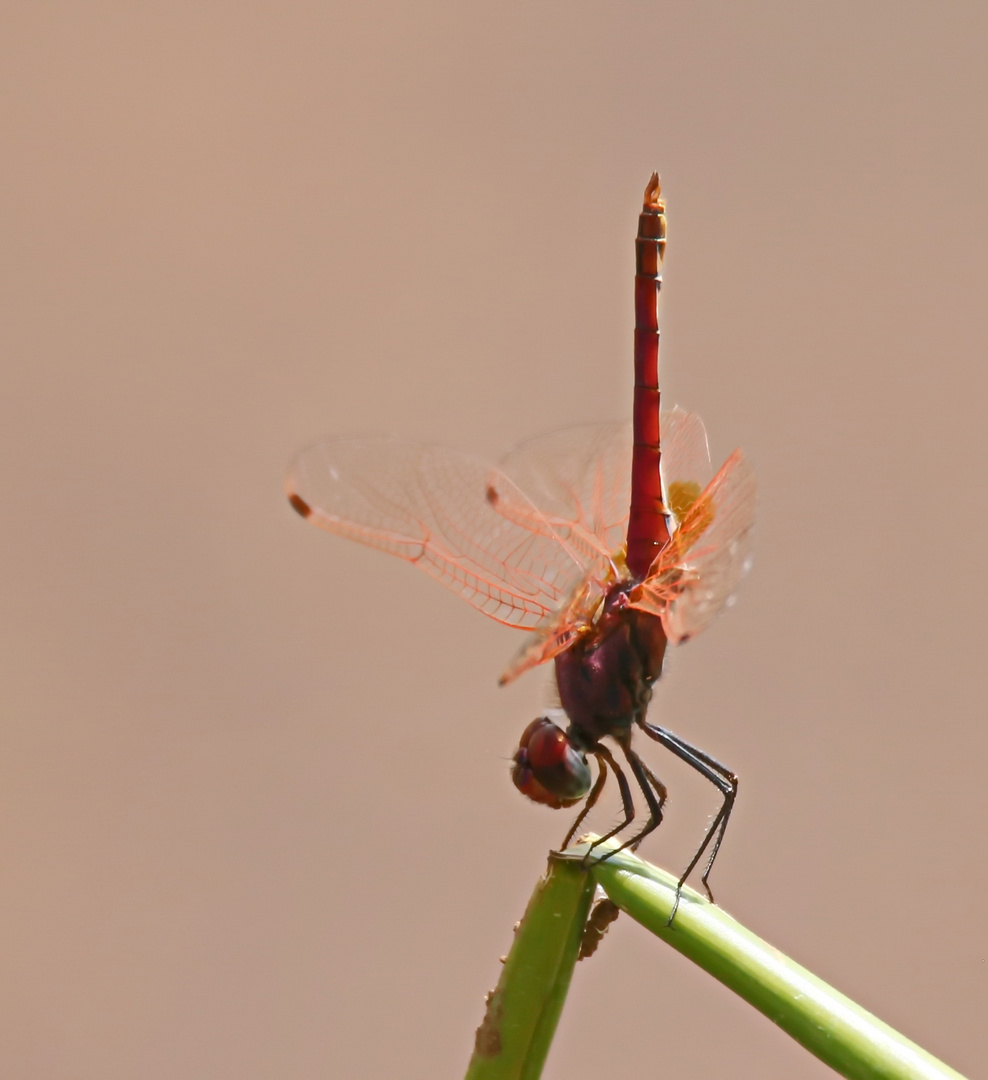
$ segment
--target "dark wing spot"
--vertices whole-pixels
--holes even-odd
[[[491,506],[495,506],[499,500],[499,495],[495,487],[489,484],[486,489],[486,499]]]
[[[308,518],[311,515],[312,511],[308,505],[301,497],[294,493],[289,495],[289,502],[293,509],[304,518]]]

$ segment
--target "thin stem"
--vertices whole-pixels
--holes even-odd
[[[622,910],[749,1002],[825,1063],[850,1080],[963,1080],[959,1074],[743,927],[732,917],[688,887],[683,887],[672,926],[668,922],[677,902],[677,878],[624,851],[590,865],[591,874]],[[561,856],[581,862],[590,845],[581,843]]]
[[[536,1080],[540,1075],[565,1001],[596,884],[579,862],[552,854],[546,875],[538,882],[524,916],[516,930],[515,939],[495,990],[489,995],[485,1019],[477,1031],[475,1048],[465,1080]]]

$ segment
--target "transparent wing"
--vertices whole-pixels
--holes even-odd
[[[682,642],[702,631],[732,598],[742,577],[749,567],[757,491],[754,472],[740,450],[736,450],[705,489],[685,511],[670,545],[661,554],[633,606],[661,616],[668,639],[674,643]]]
[[[564,604],[593,566],[567,543],[565,529],[558,531],[510,479],[488,464],[454,450],[383,437],[332,439],[301,451],[286,477],[286,490],[294,509],[318,526],[412,562],[492,618],[512,626],[530,628],[543,623]],[[502,502],[518,511],[515,519],[502,512]]]
[[[596,425],[580,425],[536,437],[519,445],[500,461],[501,471],[515,483],[555,528],[561,529],[573,545],[608,559],[623,543],[629,513],[632,436],[630,424],[611,423]]]
[[[633,429],[630,422],[575,426],[534,438],[519,445],[500,462],[500,469],[522,490],[548,520],[577,548],[609,558],[625,543],[629,512]],[[660,413],[662,451],[661,466],[664,488],[676,491],[677,485],[694,484],[697,496],[713,474],[703,421],[695,414],[677,407]]]
[[[590,576],[585,579],[562,608],[547,619],[530,634],[521,648],[512,659],[500,677],[499,684],[504,685],[512,681],[529,669],[552,659],[569,648],[589,624],[594,612],[605,597],[608,582]]]
[[[527,440],[501,461],[501,468],[592,567],[567,604],[534,630],[501,676],[502,685],[566,650],[586,627],[617,571],[611,560],[625,542],[630,503],[632,428],[630,422],[577,426]],[[662,473],[667,505],[686,514],[685,502],[695,502],[712,475],[706,432],[702,420],[695,414],[677,407],[661,413]],[[667,598],[649,595],[642,602],[651,611],[659,601],[663,612],[668,608]],[[524,511],[512,510],[504,501],[502,511],[518,519]]]
[[[661,449],[660,468],[666,506],[677,520],[681,518],[689,495],[694,501],[710,481],[712,472],[709,448],[704,424],[698,415],[677,407],[660,414]]]

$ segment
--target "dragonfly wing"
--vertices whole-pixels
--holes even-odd
[[[536,437],[519,445],[500,462],[500,467],[556,527],[563,529],[574,544],[588,546],[609,557],[625,543],[630,504],[630,488],[633,433],[630,422],[580,425]],[[706,433],[702,420],[695,414],[677,407],[661,412],[661,467],[665,491],[685,482],[695,486],[697,496],[712,476]]]
[[[750,565],[752,532],[754,523],[757,489],[754,472],[740,450],[736,450],[685,514],[669,546],[662,554],[634,606],[661,616],[667,636],[672,643],[684,641],[701,632],[732,599],[740,581]]]
[[[588,571],[587,565],[511,480],[488,464],[454,450],[385,437],[331,439],[303,450],[290,468],[285,486],[294,509],[318,526],[412,562],[492,618],[512,626],[532,628],[546,621],[567,599]],[[498,499],[504,499],[520,513],[514,520],[498,510]]]
[[[574,590],[566,604],[551,616],[530,635],[500,677],[500,684],[505,685],[526,671],[555,657],[566,650],[589,628],[594,613],[605,598],[609,582],[590,576],[584,580],[580,587]]]
[[[624,542],[629,510],[632,436],[630,423],[611,423],[574,426],[531,439],[519,445],[500,462],[500,467],[556,527],[562,529],[571,543],[589,553],[608,559]]]
[[[548,624],[532,632],[499,678],[499,684],[503,686],[513,681],[525,672],[553,658],[568,649],[580,635],[580,624],[567,619],[552,619]]]
[[[691,494],[695,500],[710,481],[713,472],[705,427],[698,415],[677,406],[660,415],[661,447],[660,469],[666,506],[677,519],[682,515],[685,500]]]

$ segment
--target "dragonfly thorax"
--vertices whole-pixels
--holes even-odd
[[[619,735],[644,715],[652,694],[652,684],[661,674],[667,639],[659,617],[629,607],[628,594],[634,583],[624,582],[613,587],[606,598],[601,615],[573,645],[555,658],[556,681],[562,706],[572,724],[571,738],[576,742],[592,744],[605,735]]]
[[[600,752],[599,739],[609,735],[625,745],[633,723],[643,718],[652,694],[651,684],[660,676],[667,641],[660,618],[629,607],[628,592],[636,586],[631,581],[614,585],[608,592],[595,619],[567,650],[556,657],[556,676],[561,704],[571,724],[566,732],[547,716],[538,718],[526,728],[514,757],[513,781],[520,791],[532,800],[557,808],[571,805],[586,796],[592,783],[586,755]]]

